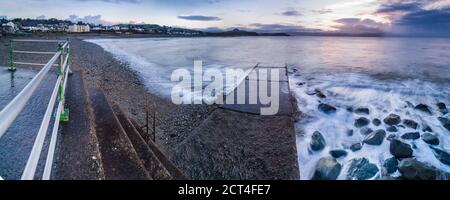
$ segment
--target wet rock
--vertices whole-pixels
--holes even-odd
[[[324,93],[317,89],[315,90],[316,92],[316,96],[320,98],[326,98],[327,97]]]
[[[434,135],[430,133],[425,133],[421,136],[423,141],[428,144],[433,145],[439,145],[440,141],[439,141],[438,137],[437,137]]]
[[[364,143],[368,144],[369,145],[381,145],[383,143],[384,139],[386,136],[386,132],[383,130],[378,130],[370,134],[364,139]]]
[[[409,180],[436,180],[437,176],[437,173],[435,169],[428,166],[414,159],[408,158],[407,159],[403,159],[399,164],[398,169],[400,172],[402,176],[402,178]]]
[[[420,133],[418,132],[408,132],[410,133],[406,133],[401,136],[402,139],[409,140],[416,140],[420,138]]]
[[[391,174],[397,171],[398,167],[398,161],[395,157],[391,157],[391,158],[385,160],[384,165],[385,168],[387,173],[390,174]]]
[[[323,150],[326,144],[325,140],[323,136],[320,132],[317,131],[313,133],[312,138],[310,145],[311,150],[314,151],[318,151]]]
[[[336,112],[337,110],[336,108],[330,105],[326,104],[322,104],[324,103],[320,104],[319,103],[318,109],[323,112],[327,114],[331,114]]]
[[[390,141],[391,141],[397,138],[398,137],[394,134],[390,134],[389,136],[388,134],[387,140]]]
[[[377,119],[373,119],[372,122],[372,124],[376,126],[380,126],[381,124],[381,120]]]
[[[341,164],[340,164],[333,158],[321,158],[318,162],[313,176],[312,179],[315,180],[336,180],[340,173],[342,168]]]
[[[356,114],[365,115],[369,115],[370,113],[369,109],[367,108],[358,108],[354,111]]]
[[[354,180],[354,179],[359,180],[367,180],[373,177],[377,174],[379,170],[375,164],[370,163],[368,159],[364,158],[359,158],[361,159],[353,159],[349,168],[347,175],[347,179]]]
[[[390,144],[390,153],[399,159],[404,158],[408,158],[412,157],[413,151],[410,145],[402,142],[401,141],[397,139],[393,139]]]
[[[354,152],[358,151],[362,149],[362,144],[360,143],[356,143],[352,145],[351,144],[350,149]]]
[[[399,115],[393,114],[391,114],[385,118],[384,121],[385,124],[393,126],[394,125],[398,125],[401,121],[401,119]]]
[[[439,121],[441,122],[445,129],[446,128],[449,132],[450,130],[450,120],[446,118],[442,117],[438,117]]]
[[[347,156],[349,154],[344,150],[332,150],[331,149],[330,154],[333,158],[338,158]]]
[[[305,82],[299,82],[295,84],[298,86],[302,86],[306,84]]]
[[[357,118],[359,119],[355,120],[354,126],[358,128],[360,128],[366,126],[370,123],[370,120],[364,117],[360,117],[362,118]]]
[[[424,126],[423,124],[423,130],[422,128],[423,132],[433,132],[433,131],[429,126],[425,124]]]
[[[398,130],[395,126],[391,126],[386,129],[388,132],[397,132]]]
[[[441,102],[440,102],[436,104],[440,112],[444,114],[447,114],[448,112],[447,108],[445,104]]]
[[[360,132],[362,135],[368,135],[374,131],[370,128],[366,127],[365,127],[361,129]]]
[[[409,119],[405,119],[403,122],[403,124],[407,126],[408,127],[412,128],[413,129],[417,129],[418,125],[418,123],[414,121]]]
[[[346,134],[348,134],[346,135],[350,137],[353,136],[354,132],[354,130],[353,129],[349,129],[350,130],[347,130]]]
[[[349,112],[353,112],[354,109],[352,107],[348,107],[345,109]]]
[[[448,153],[440,149],[433,147],[431,147],[432,149],[435,153],[436,158],[444,164],[449,165],[450,165],[450,153]]]
[[[426,113],[430,115],[432,114],[431,110],[429,106],[424,104],[420,104],[416,106],[415,105],[415,109]]]

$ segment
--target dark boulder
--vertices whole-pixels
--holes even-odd
[[[395,126],[391,126],[386,129],[388,132],[397,132],[398,130]]]
[[[360,143],[356,143],[352,145],[351,144],[350,149],[354,152],[358,151],[362,149],[362,144]]]
[[[349,137],[352,136],[353,136],[354,132],[354,130],[353,129],[349,129],[349,131],[348,129],[346,133],[348,137],[349,135]]]
[[[298,86],[302,86],[306,84],[305,82],[299,82],[295,84]]]
[[[424,164],[414,159],[408,158],[407,159],[403,159],[399,164],[398,169],[400,172],[402,176],[402,178],[409,180],[436,180],[437,176],[437,173],[435,169]]]
[[[357,119],[356,118],[354,125],[355,127],[360,128],[366,126],[370,123],[370,120],[364,117],[362,117]]]
[[[370,110],[367,108],[357,108],[357,109],[353,111],[357,114],[364,115],[368,115],[370,114]]]
[[[325,140],[323,136],[320,132],[316,131],[315,131],[312,136],[311,139],[310,147],[312,151],[318,151],[323,150],[326,144]]]
[[[344,150],[332,150],[331,149],[330,154],[333,158],[338,158],[347,156],[349,154]]]
[[[439,141],[438,137],[437,137],[434,135],[430,133],[425,133],[421,136],[423,141],[428,144],[433,145],[439,145],[440,141]]]
[[[444,164],[449,165],[450,165],[450,154],[440,149],[434,148],[436,147],[431,147],[435,153],[436,158]]]
[[[370,163],[368,159],[364,158],[359,158],[361,159],[353,159],[349,168],[347,175],[347,179],[352,180],[356,179],[357,180],[367,180],[374,177],[378,172],[379,170],[375,164]]]
[[[319,103],[318,109],[323,112],[327,114],[331,114],[336,112],[337,110],[336,108],[330,105],[326,104],[322,104],[324,103],[320,104]]]
[[[391,158],[385,160],[384,165],[385,168],[387,173],[390,174],[391,174],[397,171],[398,167],[398,161],[395,157],[391,157]]]
[[[418,123],[414,121],[409,119],[405,119],[403,122],[403,124],[407,126],[408,127],[412,128],[413,129],[417,129],[418,125]]]
[[[447,114],[448,112],[447,108],[445,104],[441,102],[440,102],[436,104],[439,110],[442,114]]]
[[[364,139],[364,143],[368,144],[369,145],[381,145],[383,142],[386,135],[386,132],[383,130],[378,130],[370,134]]]
[[[318,162],[313,176],[312,179],[315,180],[336,180],[340,173],[342,168],[341,164],[340,164],[333,158],[321,158]]]
[[[450,131],[450,120],[446,118],[442,117],[438,117],[439,120],[444,127],[445,128],[449,131]]]
[[[377,119],[373,119],[372,121],[373,125],[378,126],[382,125],[381,124],[381,120]]]
[[[387,136],[387,140],[390,141],[391,141],[397,138],[398,137],[394,134],[390,134]]]
[[[326,98],[327,97],[324,93],[319,90],[316,89],[315,92],[316,90],[316,96],[320,98]]]
[[[423,124],[423,128],[422,131],[425,132],[432,132],[434,131],[430,128],[432,127],[429,127],[426,123],[424,126]]]
[[[393,114],[391,114],[385,118],[384,121],[385,124],[393,126],[394,125],[398,125],[401,121],[401,119],[399,115]]]
[[[418,132],[409,132],[411,133],[406,133],[401,136],[402,139],[409,140],[416,140],[420,138],[420,133]]]
[[[390,144],[390,153],[399,159],[404,158],[408,158],[412,157],[413,153],[413,151],[410,145],[402,142],[401,141],[397,139],[393,139]]]
[[[362,135],[368,135],[374,131],[370,128],[366,127],[365,127],[361,129],[360,132]]]
[[[430,115],[432,114],[431,110],[429,106],[424,104],[420,104],[416,106],[415,105],[415,109],[426,113]]]

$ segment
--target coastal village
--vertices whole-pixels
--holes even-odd
[[[204,34],[202,31],[193,30],[173,27],[156,25],[157,24],[124,24],[110,25],[94,24],[82,22],[74,22],[66,20],[59,20],[54,18],[50,19],[9,19],[5,16],[0,16],[0,33],[3,35],[24,35],[36,33],[103,33],[126,34],[149,34],[162,35],[185,36],[200,36]]]

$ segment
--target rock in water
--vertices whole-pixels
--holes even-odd
[[[437,176],[437,174],[436,170],[414,159],[408,158],[402,160],[399,165],[398,168],[402,176],[402,178],[409,180],[436,180]]]
[[[433,145],[439,145],[440,141],[439,140],[435,135],[429,133],[425,133],[421,136],[423,141],[428,144]]]
[[[388,141],[391,141],[397,138],[398,137],[394,134],[389,134],[387,138]]]
[[[442,150],[438,149],[434,147],[431,147],[435,153],[437,159],[443,163],[443,164],[450,165],[450,154]]]
[[[342,168],[341,164],[340,164],[333,158],[321,158],[318,162],[316,166],[316,169],[312,178],[314,180],[336,180],[339,175]]]
[[[370,128],[366,127],[365,127],[361,129],[360,132],[362,135],[368,135],[374,131]]]
[[[408,127],[412,128],[413,129],[417,129],[418,125],[419,124],[414,121],[409,119],[405,119],[403,122],[403,124],[407,126]]]
[[[347,132],[347,136],[351,137],[352,135],[353,137],[354,131],[355,130],[353,130],[351,129],[347,130],[346,134]]]
[[[420,133],[418,132],[409,132],[411,133],[406,133],[401,136],[402,139],[409,140],[415,140],[420,138]]]
[[[354,126],[355,124],[355,127],[360,128],[366,126],[370,123],[370,120],[364,117],[360,117],[362,118],[357,118],[359,119],[355,120]]]
[[[398,125],[401,121],[401,119],[399,115],[393,114],[391,114],[384,119],[384,123],[391,126]]]
[[[419,110],[428,114],[431,115],[432,113],[428,105],[422,104],[420,104],[414,107],[416,108],[414,109]]]
[[[311,142],[310,144],[311,150],[315,151],[319,151],[325,148],[326,143],[324,138],[320,132],[317,131],[313,133]]]
[[[356,114],[365,115],[369,115],[370,114],[370,110],[367,108],[358,108],[354,111]]]
[[[447,108],[445,104],[441,102],[440,102],[436,104],[440,112],[444,114],[447,114],[448,112]]]
[[[379,171],[376,165],[371,163],[366,158],[363,158],[359,159],[353,159],[347,174],[347,179],[354,180],[352,179],[361,180],[367,180],[375,176],[378,172]]]
[[[384,166],[386,170],[387,173],[390,174],[391,174],[397,171],[398,167],[398,160],[394,157],[392,157],[386,160],[385,161]]]
[[[318,109],[323,112],[327,114],[331,114],[336,112],[337,110],[336,108],[330,105],[326,104],[322,104],[324,103],[320,104],[319,103]]]
[[[382,144],[384,139],[386,135],[386,132],[383,130],[378,130],[370,134],[365,138],[364,143],[371,145],[380,145]]]
[[[351,145],[350,149],[354,152],[358,151],[362,149],[362,144],[360,143],[356,143],[352,145]]]
[[[401,141],[397,139],[393,139],[390,144],[390,153],[399,159],[404,158],[408,158],[412,157],[413,151],[410,145],[402,142]]]
[[[391,126],[386,129],[388,132],[397,132],[398,130],[395,126]]]
[[[382,125],[381,124],[381,120],[377,119],[373,119],[375,120],[372,120],[373,125],[378,126]]]
[[[333,158],[338,158],[347,156],[347,152],[344,150],[332,150],[331,149],[330,154]]]
[[[426,124],[424,125],[423,126],[423,132],[433,132],[433,130]]]
[[[439,121],[441,122],[445,129],[446,128],[449,132],[450,130],[450,120],[446,118],[442,117],[438,117]]]

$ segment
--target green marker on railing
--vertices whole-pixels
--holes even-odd
[[[10,40],[9,49],[9,56],[8,58],[9,66],[8,70],[15,73],[16,69],[14,62],[14,55],[13,44],[13,40]]]

